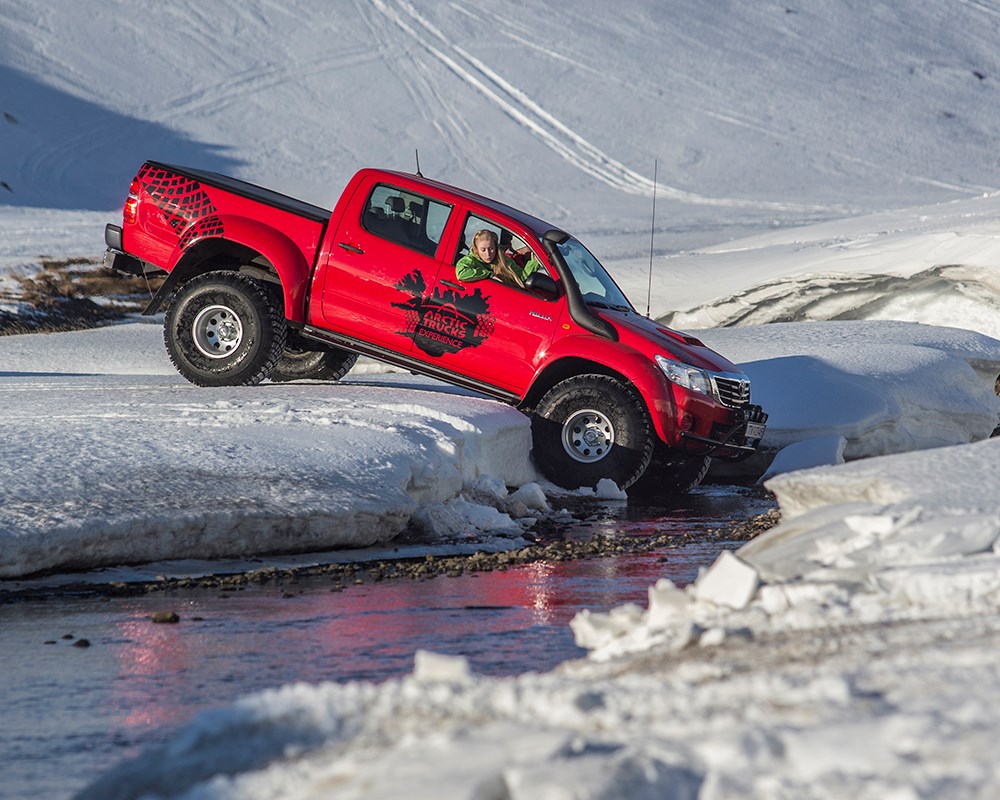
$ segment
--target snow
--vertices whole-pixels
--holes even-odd
[[[590,656],[547,673],[488,680],[454,658],[416,653],[413,676],[390,682],[283,686],[201,714],[167,743],[111,770],[80,798],[466,797],[471,798],[991,797],[1000,781],[996,760],[1000,575],[1000,445],[995,381],[1000,370],[1000,164],[995,155],[998,8],[990,4],[735,4],[723,14],[703,3],[642,0],[551,9],[478,0],[443,4],[382,0],[337,9],[316,0],[199,4],[59,3],[44,7],[0,0],[0,311],[18,311],[16,278],[37,272],[40,257],[99,259],[103,224],[116,218],[130,178],[146,157],[230,173],[328,208],[358,166],[412,169],[418,149],[423,173],[500,199],[565,227],[591,246],[637,304],[674,327],[690,330],[745,369],[770,417],[762,455],[749,463],[781,503],[780,525],[717,563],[684,590],[663,579],[649,589],[649,604],[578,615],[571,627]],[[530,521],[551,511],[553,487],[539,481],[528,456],[528,420],[502,404],[366,363],[341,383],[210,390],[187,385],[169,366],[155,319],[84,332],[1,338],[0,578],[16,584],[36,570],[90,570],[111,580],[149,568],[148,560],[238,559],[250,553],[389,547],[408,523],[428,541],[473,548],[516,547]],[[613,503],[623,493],[604,484],[594,494]]]
[[[547,506],[530,488],[537,475],[529,460],[530,434],[526,417],[499,403],[447,393],[393,374],[391,383],[368,380],[337,385],[270,386],[264,389],[196,391],[175,373],[164,352],[160,325],[134,323],[82,332],[0,338],[0,388],[5,410],[5,441],[0,447],[6,467],[0,514],[0,577],[11,578],[39,571],[153,561],[368,546],[389,542],[412,520],[428,539],[471,531],[512,535],[509,546],[524,545],[521,534]],[[504,505],[508,485],[520,487],[528,503],[506,504],[520,509],[520,524],[494,506]],[[481,495],[493,502],[488,506],[465,498]]]

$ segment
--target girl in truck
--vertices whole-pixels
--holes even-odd
[[[481,229],[473,237],[470,252],[456,262],[456,275],[459,280],[469,282],[481,280],[487,278],[493,278],[508,285],[524,289],[527,276],[541,269],[542,265],[533,256],[523,267],[500,252],[498,236],[493,230]]]

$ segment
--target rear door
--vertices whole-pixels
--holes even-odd
[[[436,280],[440,264],[437,252],[453,208],[452,204],[432,198],[422,193],[372,178],[356,190],[359,200],[351,202],[334,237],[323,276],[321,311],[326,328],[406,354],[413,348],[417,312],[409,298],[423,295]]]

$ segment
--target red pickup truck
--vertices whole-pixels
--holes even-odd
[[[172,362],[185,378],[200,386],[249,385],[268,379],[339,379],[362,354],[509,402],[532,417],[533,458],[550,481],[565,487],[593,486],[605,476],[624,488],[641,480],[659,491],[684,490],[701,481],[711,458],[742,459],[756,451],[768,416],[750,401],[750,383],[744,372],[694,338],[667,328],[637,313],[598,260],[577,239],[541,220],[493,200],[413,174],[363,168],[351,179],[332,212],[225,175],[148,161],[132,181],[121,225],[106,225],[107,266],[135,275],[168,274],[144,312],[150,315],[165,307],[165,344]],[[500,246],[532,256],[541,265],[519,287],[491,279],[463,282],[456,275],[455,262],[467,252],[476,231],[493,230]]]

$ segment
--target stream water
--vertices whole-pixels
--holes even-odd
[[[236,591],[176,590],[127,597],[71,596],[0,604],[0,773],[0,797],[22,800],[68,798],[113,764],[167,738],[198,711],[227,704],[248,693],[293,682],[382,680],[410,673],[416,649],[467,656],[474,671],[495,676],[547,670],[565,660],[586,655],[574,642],[568,623],[581,609],[604,610],[631,601],[645,606],[647,588],[664,576],[683,586],[724,549],[740,545],[708,534],[768,510],[774,504],[758,492],[731,486],[711,486],[701,489],[670,509],[635,508],[611,503],[597,519],[580,525],[573,535],[638,536],[674,532],[685,543],[645,552],[568,561],[542,561],[501,570],[419,580],[405,579],[353,585],[333,592],[329,578],[316,577],[283,584],[249,585]],[[156,624],[151,617],[159,612],[175,612],[177,624]]]

